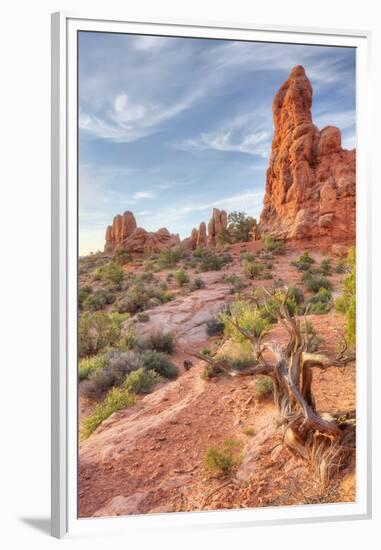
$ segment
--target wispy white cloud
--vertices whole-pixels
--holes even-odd
[[[155,193],[152,191],[146,190],[148,191],[142,191],[134,192],[132,195],[132,199],[135,200],[147,199],[151,199],[156,197],[156,193]]]

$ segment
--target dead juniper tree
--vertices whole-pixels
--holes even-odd
[[[355,447],[354,426],[355,411],[323,413],[317,412],[312,389],[313,368],[325,369],[344,366],[354,359],[354,355],[346,355],[347,348],[344,343],[334,360],[323,354],[308,352],[310,335],[307,329],[307,318],[300,319],[293,315],[289,306],[289,292],[287,287],[284,292],[273,292],[263,289],[265,298],[261,305],[256,299],[253,307],[261,307],[273,321],[281,324],[289,335],[286,346],[263,341],[266,331],[257,336],[254,331],[242,327],[236,318],[232,316],[229,321],[243,337],[249,341],[253,352],[253,366],[242,372],[235,372],[230,369],[226,360],[205,356],[193,351],[186,352],[206,362],[217,372],[223,372],[231,376],[247,376],[266,375],[272,378],[274,392],[274,400],[279,412],[279,426],[282,430],[284,444],[299,455],[310,462],[316,469],[322,482],[327,483],[340,468],[346,464]],[[301,328],[304,321],[306,330]]]

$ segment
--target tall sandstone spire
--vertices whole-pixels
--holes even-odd
[[[341,134],[338,128],[329,125],[320,131],[312,122],[311,111],[313,93],[311,84],[302,66],[295,66],[275,97],[273,104],[274,134],[270,161],[267,176],[264,204],[260,219],[261,231],[270,233],[280,238],[295,239],[321,238],[333,242],[353,242],[355,238],[355,171],[356,167],[355,150],[349,151],[341,148]]]

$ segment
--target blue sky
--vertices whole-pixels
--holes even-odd
[[[275,94],[294,66],[300,64],[304,66],[314,89],[313,118],[319,129],[329,124],[341,128],[344,148],[355,147],[355,49],[348,48],[129,35],[88,32],[79,32],[79,227],[80,255],[103,248],[105,229],[116,214],[129,210],[134,212],[138,225],[148,230],[156,230],[164,226],[183,237],[189,236],[192,228],[209,219],[211,209],[215,206],[229,211],[240,210],[257,218],[260,214],[273,132],[272,103]]]

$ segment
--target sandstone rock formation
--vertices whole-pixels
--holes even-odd
[[[214,246],[216,243],[216,237],[223,229],[227,227],[227,213],[223,210],[221,211],[215,207],[212,212],[212,215],[207,227],[206,226],[205,222],[201,222],[199,229],[193,228],[190,238],[187,241],[187,247],[193,250],[198,247]]]
[[[270,162],[267,172],[266,191],[260,221],[261,232],[267,232],[279,238],[290,239],[321,238],[332,242],[343,241],[355,241],[355,150],[349,151],[341,148],[341,134],[339,129],[329,125],[320,131],[313,123],[311,115],[312,97],[312,87],[303,67],[295,66],[275,97],[273,104],[274,132]]]
[[[212,216],[208,224],[208,234],[207,241],[208,245],[214,245],[216,242],[216,238],[218,234],[222,231],[222,229],[227,227],[227,215],[226,211],[217,209],[213,207]]]
[[[117,215],[114,217],[112,225],[107,227],[105,239],[106,239],[105,250],[106,252],[110,252],[114,250],[117,246],[128,238],[135,230],[137,226],[135,218],[132,212],[127,211],[122,215]]]
[[[127,211],[122,215],[118,215],[114,217],[113,224],[106,229],[106,235],[105,252],[112,252],[121,248],[129,252],[141,253],[148,249],[154,252],[159,252],[165,248],[169,248],[180,244],[180,240],[178,235],[170,234],[166,228],[162,228],[155,232],[149,232],[144,229],[137,226],[133,213]]]

